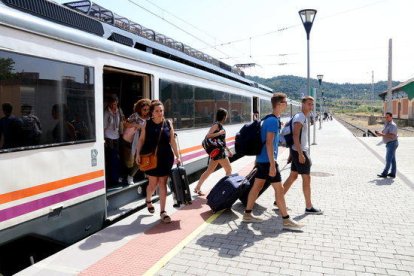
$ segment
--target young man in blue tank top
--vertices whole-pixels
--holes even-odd
[[[277,201],[279,205],[280,214],[283,219],[283,228],[288,229],[297,230],[303,227],[303,225],[291,219],[288,215],[284,195],[284,191],[280,171],[276,161],[278,152],[280,121],[280,116],[287,106],[287,98],[285,93],[276,93],[271,97],[271,102],[274,116],[267,117],[263,122],[261,130],[261,137],[264,144],[260,154],[256,156],[256,165],[257,169],[256,178],[251,190],[250,190],[246,207],[243,217],[243,222],[262,222],[261,218],[252,216],[252,210],[259,193],[262,189],[266,181],[270,181],[277,194]]]

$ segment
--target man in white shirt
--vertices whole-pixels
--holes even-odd
[[[309,142],[308,138],[310,114],[311,114],[314,104],[314,98],[310,96],[305,96],[302,100],[302,111],[294,116],[292,120],[293,132],[293,138],[294,144],[290,150],[290,154],[292,159],[291,172],[288,178],[283,185],[285,195],[300,173],[302,177],[302,185],[306,206],[305,213],[312,214],[320,214],[324,213],[320,209],[313,207],[311,200],[311,180],[310,171],[312,164],[309,154]]]

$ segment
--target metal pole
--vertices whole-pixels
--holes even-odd
[[[393,113],[392,100],[392,39],[389,39],[389,46],[388,65],[388,81],[387,90],[386,101],[387,105],[386,112],[390,112]]]
[[[314,93],[315,91],[314,96],[315,97],[314,104],[314,109],[313,113],[314,117],[313,128],[313,141],[312,145],[317,145],[316,140],[316,111],[317,94],[317,90],[315,88]]]
[[[307,94],[309,97],[310,93],[310,51],[309,36],[309,32],[307,35]],[[309,151],[309,156],[310,154],[310,118],[308,121],[308,133]]]

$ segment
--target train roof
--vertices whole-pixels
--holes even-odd
[[[62,5],[56,3],[48,0],[0,0],[7,6],[38,17],[85,32],[91,35],[106,39],[142,52],[148,53],[208,72],[267,92],[272,92],[274,91],[270,88],[245,78],[244,73],[238,68],[232,67],[182,43],[174,40],[162,34],[158,33],[128,19],[118,15],[107,9],[88,0],[69,2]]]

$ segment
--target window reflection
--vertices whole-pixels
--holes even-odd
[[[0,152],[29,149],[38,147],[95,140],[94,87],[94,73],[93,68],[3,51],[0,52]]]
[[[160,80],[160,100],[164,103],[165,109],[165,116],[173,119],[178,129],[185,128],[206,127],[211,125],[214,121],[214,116],[218,108],[224,108],[231,111],[227,122],[236,124],[250,121],[251,116],[250,112],[251,108],[251,98],[210,89],[164,80]]]

